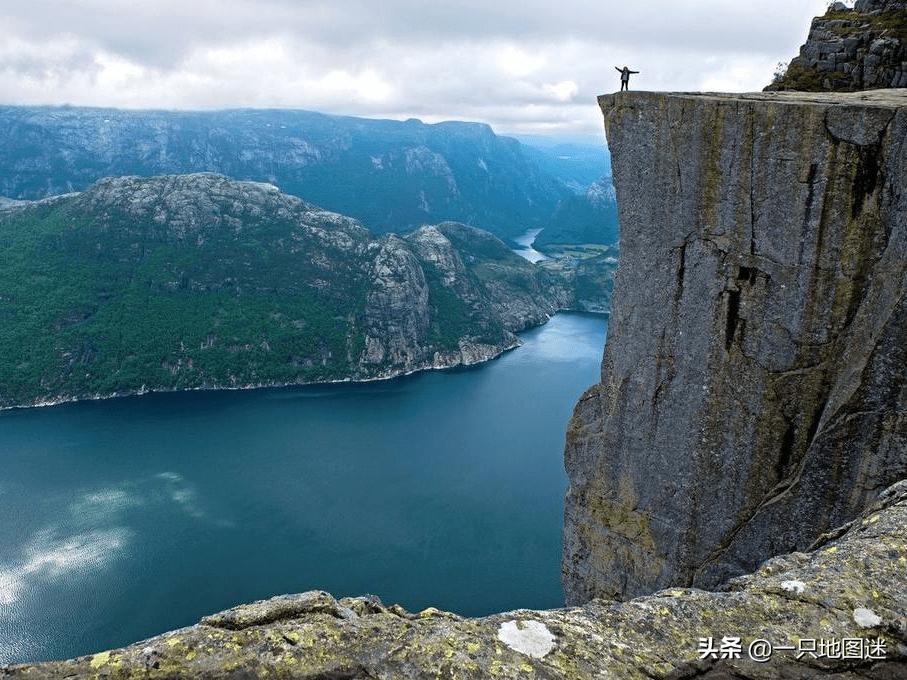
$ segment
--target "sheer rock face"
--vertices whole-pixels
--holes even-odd
[[[907,581],[902,577],[907,559],[907,485],[906,481],[889,489],[857,521],[822,540],[810,553],[796,553],[771,560],[753,574],[731,582],[719,592],[675,588],[625,603],[596,600],[579,607],[548,611],[521,610],[468,620],[431,608],[414,615],[396,605],[388,607],[373,597],[335,599],[324,592],[311,592],[245,605],[201,619],[201,623],[120,649],[60,662],[0,668],[0,679],[41,678],[229,678],[254,677],[374,679],[409,678],[671,678],[756,679],[820,677],[893,679],[907,673]],[[799,639],[859,639],[877,642],[877,660],[818,659],[777,649],[768,663],[752,662],[745,651],[757,637],[779,646],[796,645]],[[700,637],[741,636],[741,659],[697,658]]]
[[[568,430],[565,460],[570,482],[566,499],[563,574],[569,604],[602,596],[627,598],[669,586],[709,587],[751,570],[767,557],[807,548],[824,530],[850,520],[891,481],[907,476],[907,118],[907,90],[855,94],[698,95],[635,93],[600,97],[613,163],[622,230],[621,254],[601,380],[580,399]]]
[[[801,48],[799,55],[793,59],[785,74],[769,86],[767,90],[851,91],[881,88],[907,88],[907,0],[859,0],[852,9],[839,2],[832,4],[826,14],[813,20],[807,41]]]
[[[365,316],[365,349],[361,361],[368,365],[390,364],[403,367],[404,371],[413,370],[418,361],[425,361],[420,348],[422,339],[428,334],[431,318],[428,289],[423,271],[417,259],[400,238],[392,235],[385,240],[372,264],[371,287],[367,298]]]

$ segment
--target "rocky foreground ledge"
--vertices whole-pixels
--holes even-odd
[[[904,678],[907,674],[907,487],[907,480],[888,489],[859,519],[823,538],[809,551],[771,559],[755,573],[730,582],[719,593],[690,589],[671,589],[623,603],[595,600],[581,607],[547,611],[522,610],[471,620],[430,608],[416,614],[369,597],[336,599],[321,591],[285,596],[236,608],[206,617],[198,624],[123,648],[66,661],[1,668],[0,678],[156,678],[275,677],[316,679],[427,678],[839,678]],[[861,640],[862,649],[884,647],[884,659],[850,658],[814,658],[815,654],[778,650],[779,646],[812,647],[799,641],[815,640],[817,649],[830,649],[825,641]],[[700,638],[714,637],[716,647],[724,636],[741,638],[742,658],[699,658]],[[760,637],[776,647],[769,661],[759,664],[748,657],[749,645]]]

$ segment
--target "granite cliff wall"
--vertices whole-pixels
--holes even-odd
[[[734,95],[632,93],[600,97],[613,163],[622,230],[621,254],[601,381],[580,399],[568,430],[565,460],[570,482],[566,502],[563,571],[568,603],[581,603],[598,596],[626,598],[671,585],[710,587],[750,570],[770,556],[807,548],[822,532],[851,519],[888,484],[907,474],[907,91],[890,90],[859,94],[824,95],[797,93]]]

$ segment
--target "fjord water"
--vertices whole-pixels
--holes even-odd
[[[338,596],[371,593],[416,611],[431,605],[472,616],[520,607],[545,608],[562,605],[559,566],[564,479],[562,455],[565,426],[577,397],[597,379],[607,321],[599,316],[560,313],[545,326],[523,334],[523,346],[490,363],[468,369],[425,373],[385,382],[248,391],[163,394],[0,413],[0,662],[68,657],[115,647],[195,622],[204,614],[278,594],[323,588]]]
[[[514,239],[514,241],[519,247],[513,251],[528,261],[533,263],[548,259],[544,253],[536,250],[533,246],[536,237],[541,233],[542,229],[530,229]]]

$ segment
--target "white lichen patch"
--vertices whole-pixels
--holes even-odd
[[[500,623],[497,635],[498,639],[512,649],[518,652],[534,658],[542,658],[552,651],[555,645],[555,636],[550,631],[545,624],[538,621],[530,620],[523,621],[513,620]]]
[[[863,607],[854,609],[853,614],[853,619],[856,624],[862,627],[867,628],[875,627],[881,624],[882,620],[873,610]]]
[[[783,590],[787,592],[791,592],[797,594],[802,594],[804,591],[806,586],[804,582],[799,580],[786,580],[782,581],[780,585]]]

